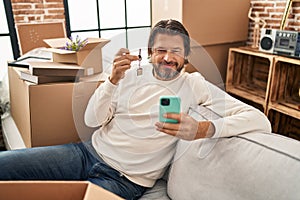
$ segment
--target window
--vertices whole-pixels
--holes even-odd
[[[125,47],[131,50],[136,50],[140,48],[146,49],[148,37],[151,29],[151,0],[89,0],[81,1],[63,0],[65,8],[66,27],[68,36],[74,36],[78,35],[83,38],[90,37],[100,37],[112,40],[103,49],[103,57],[108,56],[113,56],[120,48]],[[0,82],[3,75],[7,73],[7,61],[19,58],[20,54],[14,22],[11,3],[11,0],[4,0],[0,4],[0,52],[2,52],[0,60]]]
[[[139,47],[143,49],[143,54],[146,53],[146,49],[151,27],[151,0],[90,0],[80,1],[64,0],[66,15],[66,20],[68,36],[76,37],[78,35],[83,39],[87,37],[99,37],[112,40],[103,49],[103,59],[111,59],[119,49],[124,47],[137,52]]]
[[[14,59],[12,46],[11,39],[11,35],[13,35],[13,31],[10,35],[10,31],[11,21],[13,19],[12,14],[11,4],[9,0],[5,0],[0,3],[0,50],[1,54],[0,61],[0,82],[4,79],[6,78],[7,72],[7,61],[12,60]]]

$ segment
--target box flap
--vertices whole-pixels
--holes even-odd
[[[27,200],[37,200],[41,199],[46,200],[99,200],[97,199],[106,200],[121,200],[123,199],[114,194],[98,186],[86,181],[0,181],[0,199],[7,200],[20,200],[18,199]]]
[[[99,199],[104,200],[120,200],[124,199],[120,197],[113,193],[98,186],[92,183],[89,183],[89,184],[86,191],[85,196],[83,200],[98,200],[100,196],[101,198]]]
[[[54,53],[63,55],[66,54],[72,54],[77,52],[75,51],[60,49],[61,47],[65,46],[66,42],[67,42],[68,38],[56,38],[54,39],[47,39],[43,40],[52,48],[48,48],[44,50],[47,51]],[[88,39],[88,43],[83,47],[82,47],[80,51],[85,50],[93,49],[97,47],[97,48],[101,48],[109,42],[111,41],[106,39],[100,38],[86,38]]]
[[[110,43],[110,40],[101,38],[87,38],[88,40],[87,46],[90,44],[94,44],[98,43],[98,45],[96,46],[102,47],[108,43],[109,41]]]
[[[65,46],[66,42],[70,39],[66,38],[56,38],[54,39],[45,39],[44,42],[48,44],[51,48],[60,48],[64,46]],[[87,38],[88,42],[86,46],[92,45],[94,44],[98,44],[99,42],[100,47],[102,47],[109,42],[110,42],[110,40],[101,38]]]
[[[47,200],[68,200],[66,199],[75,200],[83,200],[85,195],[88,184],[87,182],[73,181],[0,181],[0,199],[19,200],[19,199],[28,200],[36,200],[40,199]]]
[[[43,41],[48,45],[53,48],[58,48],[63,47],[66,43],[68,39],[69,38],[55,38],[51,39],[44,39]]]

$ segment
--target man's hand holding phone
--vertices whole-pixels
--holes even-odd
[[[172,113],[179,114],[180,112],[180,107],[181,101],[180,97],[174,96],[161,96],[159,102],[159,121],[161,122],[174,123],[178,123],[179,120],[177,119],[169,118],[164,116],[168,113]]]
[[[179,97],[171,96],[162,96],[160,100],[159,122],[155,122],[156,130],[185,140],[193,140],[201,138],[210,137],[214,134],[214,127],[210,121],[203,121],[199,122],[187,114],[180,111],[180,101]]]

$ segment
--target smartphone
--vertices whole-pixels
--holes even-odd
[[[180,113],[180,107],[181,101],[180,97],[176,96],[161,96],[159,100],[159,121],[161,122],[174,123],[178,123],[178,121],[173,119],[164,118],[163,115],[166,113]]]

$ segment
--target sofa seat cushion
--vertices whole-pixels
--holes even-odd
[[[168,194],[170,198],[175,200],[190,199],[228,200],[241,199],[253,199],[257,200],[278,199],[299,199],[300,195],[300,142],[277,134],[253,133],[249,133],[228,138],[212,139],[204,139],[190,142],[186,141],[179,141],[175,158],[170,170],[168,184]]]
[[[144,194],[139,200],[170,200],[170,199],[167,194],[167,184],[166,180],[162,179],[159,179],[153,187],[147,190],[146,191]]]

